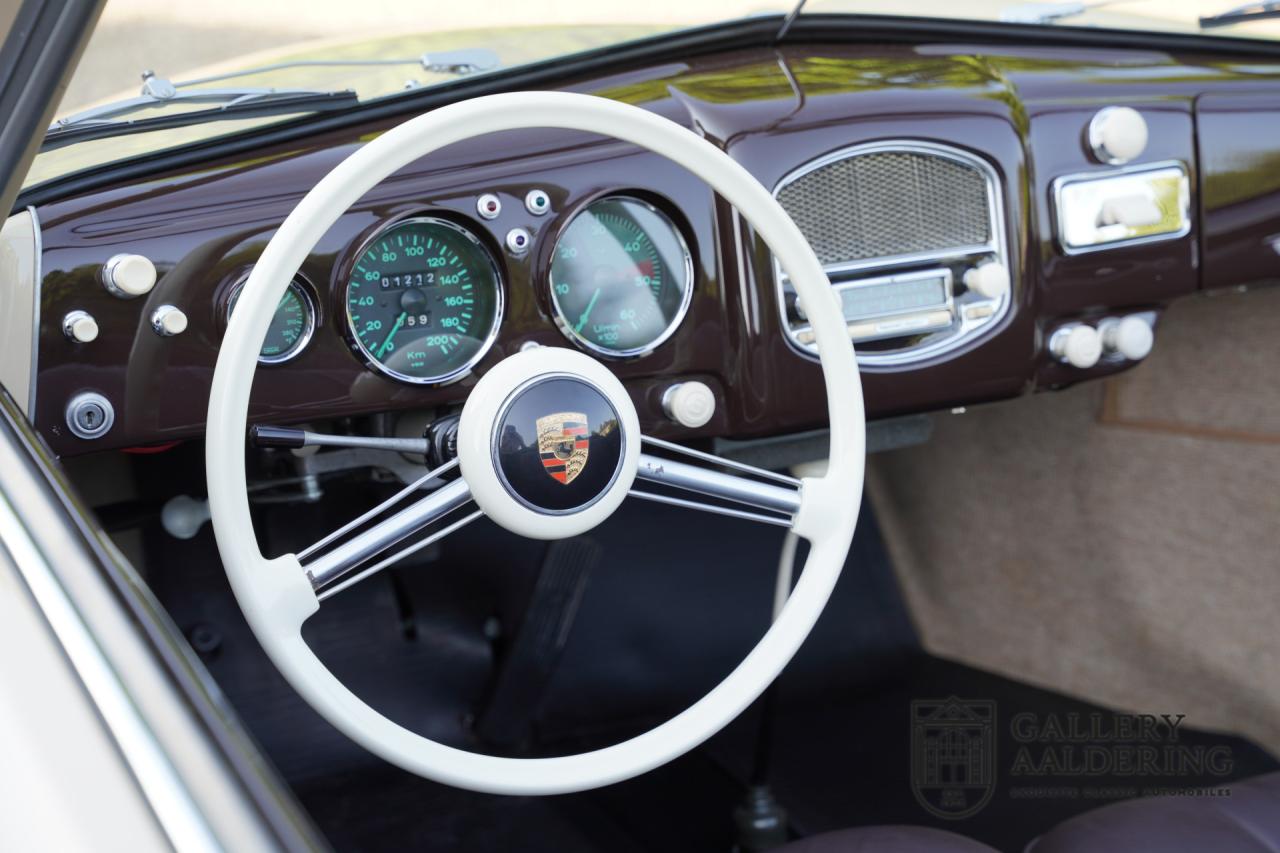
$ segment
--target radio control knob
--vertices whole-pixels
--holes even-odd
[[[164,337],[169,337],[179,335],[187,329],[188,319],[184,312],[172,305],[162,305],[154,311],[151,317],[151,323],[156,333]]]
[[[131,298],[143,295],[151,291],[155,284],[157,275],[155,266],[150,259],[138,254],[119,254],[110,258],[103,266],[101,272],[102,283],[109,292],[120,298]]]
[[[998,262],[989,262],[970,269],[964,273],[963,281],[967,288],[981,296],[991,299],[996,299],[1009,292],[1011,283],[1008,269],[1002,264]]]
[[[714,393],[705,383],[698,381],[684,381],[671,386],[663,393],[662,406],[667,416],[674,422],[686,428],[695,429],[706,425],[711,419],[715,411],[716,403]]]
[[[1154,335],[1151,325],[1139,316],[1128,316],[1121,319],[1109,319],[1102,322],[1099,326],[1102,344],[1106,351],[1117,353],[1128,360],[1137,361],[1146,357],[1153,347]]]
[[[1129,107],[1111,106],[1098,111],[1089,122],[1087,137],[1091,152],[1095,159],[1102,163],[1116,165],[1127,163],[1141,155],[1145,149],[1148,141],[1148,127],[1146,121],[1138,111]]]
[[[1102,337],[1096,329],[1087,325],[1077,324],[1061,328],[1054,333],[1050,340],[1050,351],[1058,360],[1080,369],[1089,369],[1097,364],[1102,354]]]

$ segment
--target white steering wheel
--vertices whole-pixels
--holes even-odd
[[[497,794],[551,794],[588,789],[630,778],[678,757],[718,731],[752,702],[788,663],[816,622],[838,578],[853,536],[862,494],[865,441],[864,409],[858,371],[845,324],[820,263],[797,227],[767,190],[729,156],[683,127],[637,107],[586,95],[536,92],[493,95],[447,106],[401,124],[365,145],[330,172],[301,201],[270,240],[244,286],[218,355],[208,414],[206,460],[212,522],[227,575],[245,617],[275,666],[316,711],[351,738],[404,770],[450,785]],[[268,559],[260,554],[252,528],[244,462],[248,406],[255,367],[273,312],[302,263],[344,211],[391,173],[441,148],[482,134],[530,128],[559,128],[611,136],[644,147],[683,166],[730,202],[768,244],[806,307],[821,358],[830,415],[830,458],[826,475],[799,481],[689,451],[688,462],[668,457],[680,448],[645,438],[668,456],[643,454],[636,410],[621,383],[600,362],[569,348],[539,348],[509,356],[482,376],[465,403],[458,433],[460,476],[380,521],[370,513],[300,554]],[[760,642],[720,684],[682,713],[644,734],[601,750],[557,758],[517,759],[477,754],[442,745],[395,724],[366,704],[329,672],[302,639],[301,628],[340,577],[346,585],[365,575],[368,559],[473,499],[480,512],[513,532],[544,539],[577,535],[606,519],[626,497],[638,477],[771,512],[811,544],[807,561],[787,603]],[[578,410],[612,413],[608,444],[593,434],[589,465],[612,466],[607,482],[577,508],[544,510],[505,475],[497,437],[500,425],[522,417]]]

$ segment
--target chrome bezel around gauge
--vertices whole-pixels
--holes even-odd
[[[626,193],[615,192],[592,198],[581,204],[568,216],[556,235],[547,264],[548,294],[551,302],[552,316],[556,326],[565,337],[579,347],[601,357],[611,359],[634,359],[647,356],[672,337],[685,318],[690,308],[695,284],[692,254],[682,229],[672,216],[644,198]],[[682,254],[684,282],[680,305],[660,335],[643,345],[623,350],[612,349],[596,344],[574,330],[564,313],[555,292],[555,282],[552,266],[561,241],[570,227],[582,213],[592,206],[606,201],[624,201],[638,204],[648,209],[671,228]]]
[[[433,215],[415,215],[393,220],[380,226],[353,252],[345,265],[340,291],[343,308],[345,335],[353,351],[370,369],[401,382],[419,385],[445,385],[464,379],[488,353],[497,339],[505,315],[505,282],[499,265],[490,247],[467,227],[451,219]],[[352,274],[356,265],[372,245],[393,229],[414,223],[437,225],[450,229],[475,245],[480,254],[487,262],[492,273],[494,285],[494,315],[491,328],[475,353],[464,363],[449,372],[432,376],[420,377],[403,373],[387,366],[374,356],[355,332],[348,296]]]
[[[308,282],[300,275],[296,275],[290,282],[287,289],[299,294],[306,316],[306,321],[303,331],[293,345],[281,353],[273,356],[258,355],[258,364],[273,365],[287,362],[298,356],[310,343],[318,323],[318,314],[317,301]],[[233,306],[250,274],[247,270],[228,291],[222,318],[224,322],[229,322]]]

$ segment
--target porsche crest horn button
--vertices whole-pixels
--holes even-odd
[[[585,414],[561,412],[537,419],[536,426],[540,456],[546,473],[558,482],[568,486],[585,467],[588,461],[590,442],[588,437],[587,418]]]
[[[503,405],[494,428],[492,451],[494,464],[504,487],[520,502],[534,511],[553,515],[580,511],[602,497],[619,475],[624,445],[620,418],[607,397],[593,385],[575,376],[554,375],[541,377],[516,390]]]

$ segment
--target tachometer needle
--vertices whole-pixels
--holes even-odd
[[[375,358],[380,359],[407,318],[407,312],[402,312],[397,319],[389,333],[375,353]]]
[[[590,314],[601,294],[601,289],[597,288],[594,292],[585,309],[579,318],[578,322],[574,328],[575,333],[580,333],[587,322]]]

